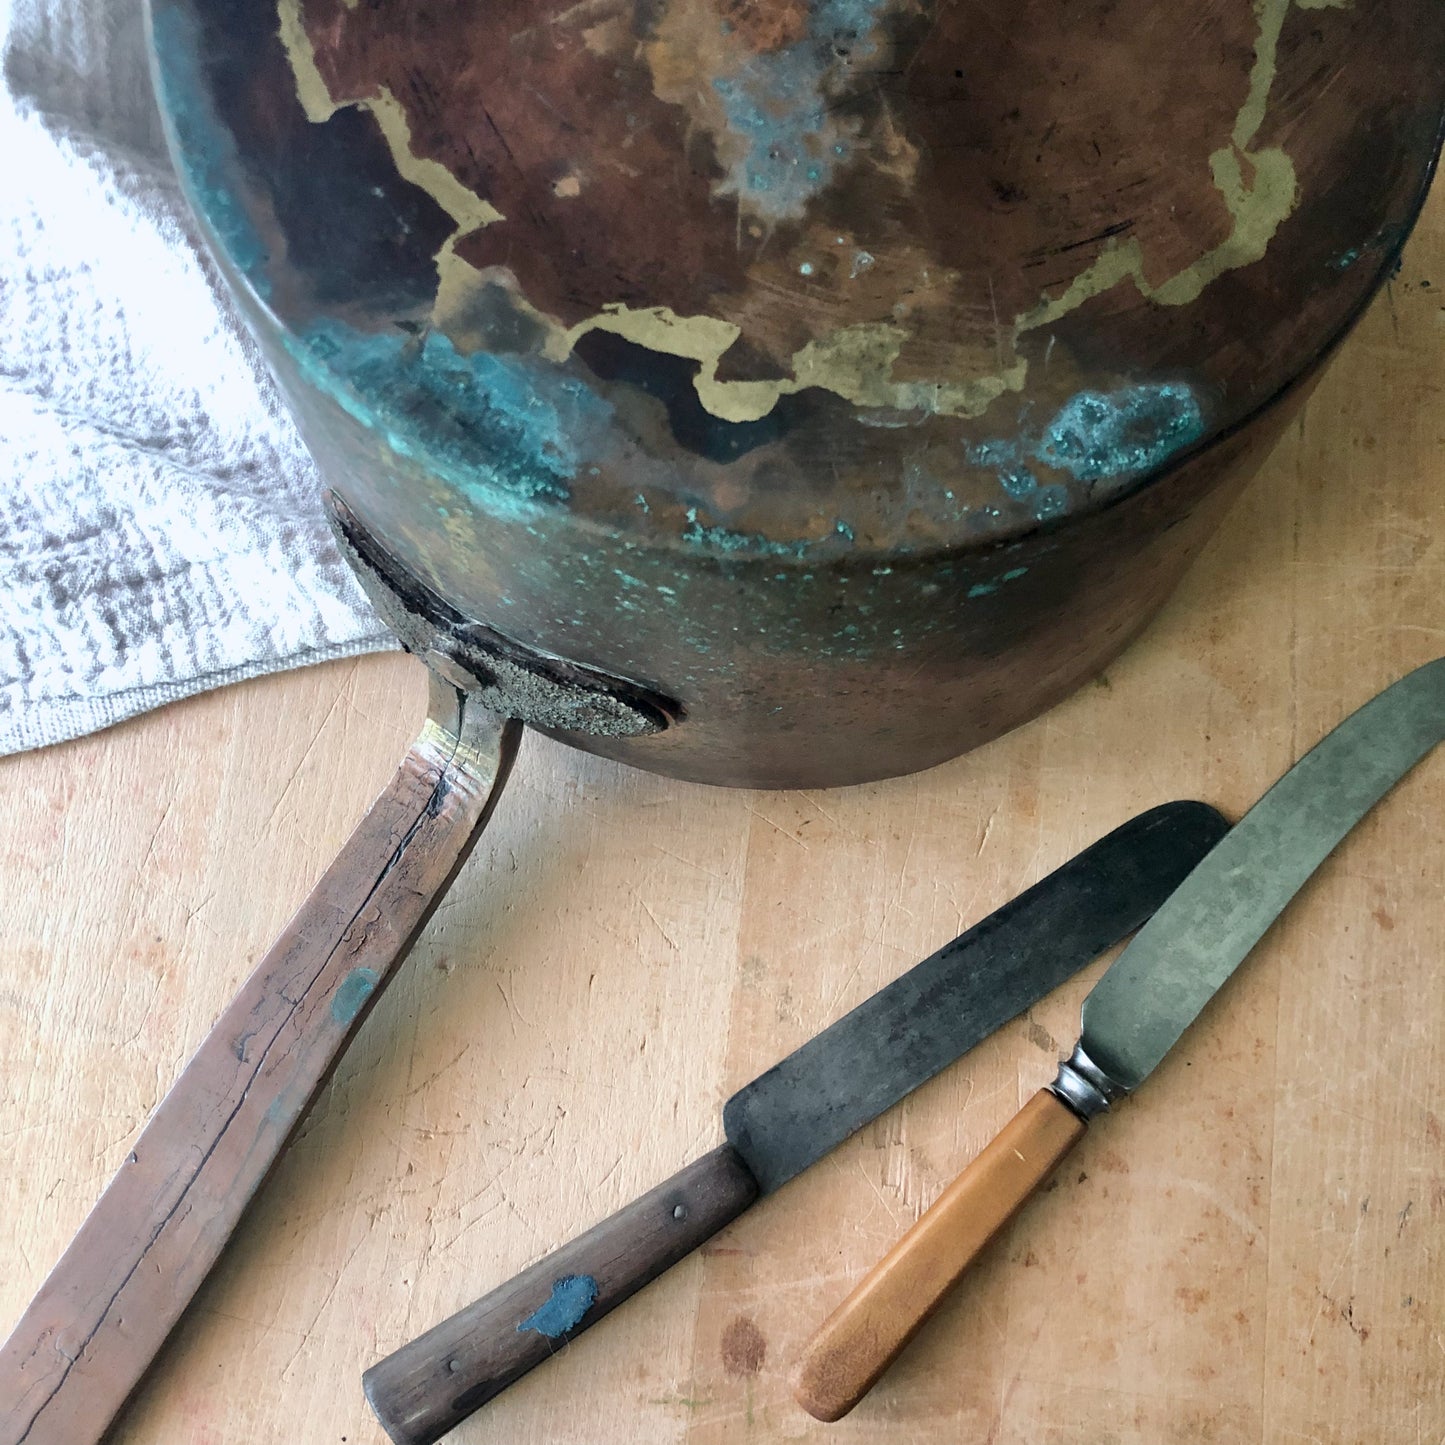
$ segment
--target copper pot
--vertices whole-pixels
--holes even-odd
[[[266,6],[156,0],[153,25],[162,103],[188,190],[381,588],[416,604],[432,635],[460,623],[553,680],[559,662],[667,701],[668,726],[618,736],[501,686],[492,703],[585,748],[682,778],[756,786],[824,786],[906,772],[946,760],[1026,720],[1099,671],[1159,606],[1281,427],[1306,378],[1388,274],[1425,191],[1441,130],[1445,21],[1430,0],[1165,6],[1156,0],[938,5],[885,0],[601,0],[597,5],[289,0]]]

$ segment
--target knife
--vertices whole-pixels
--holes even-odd
[[[1335,846],[1399,779],[1445,738],[1445,664],[1443,657],[1408,674],[1343,721],[1269,790],[1149,920],[1084,1001],[1080,1041],[1052,1084],[1040,1091],[949,1187],[827,1320],[807,1344],[794,1375],[794,1398],[820,1421],[838,1420],[859,1402],[954,1287],[967,1267],[1045,1180],[1092,1120],[1144,1081]]]
[[[372,1408],[396,1445],[430,1445],[497,1394],[724,1227],[763,1194],[771,1193],[1051,990],[1146,919],[1228,829],[1220,814],[1200,802],[1177,802],[1155,808],[1124,824],[893,982],[727,1100],[723,1113],[725,1143],[625,1208],[367,1370],[362,1381]]]

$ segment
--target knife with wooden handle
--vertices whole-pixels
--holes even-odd
[[[1139,925],[1228,829],[1221,814],[1201,803],[1166,804],[1132,819],[877,993],[732,1097],[723,1108],[725,1144],[372,1367],[364,1376],[366,1395],[381,1422],[397,1445],[429,1445],[733,1220],[761,1195],[773,1192]]]
[[[1402,678],[1342,722],[1273,786],[1164,903],[1105,974],[1083,1004],[1081,1038],[1057,1076],[971,1164],[825,1322],[806,1346],[794,1375],[794,1397],[815,1418],[833,1422],[851,1411],[948,1295],[969,1265],[1049,1175],[1092,1120],[1143,1082],[1327,856],[1365,814],[1445,736],[1445,661],[1443,657]]]

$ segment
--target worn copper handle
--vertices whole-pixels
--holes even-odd
[[[210,1270],[277,1156],[461,866],[492,811],[515,754],[521,726],[479,711],[450,685],[435,679],[429,720],[384,790],[159,1106],[122,1166],[0,1352],[0,1445],[93,1445],[101,1439]]]
[[[807,1344],[793,1380],[795,1398],[810,1414],[823,1421],[839,1420],[863,1398],[955,1286],[969,1265],[1049,1175],[1086,1129],[1083,1121],[1046,1089],[1036,1094],[839,1306]]]

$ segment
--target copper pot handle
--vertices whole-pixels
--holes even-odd
[[[387,786],[161,1102],[120,1169],[0,1351],[0,1445],[93,1445],[102,1438],[211,1269],[264,1178],[464,862],[491,815],[517,750],[522,725],[486,712],[449,684],[434,677],[427,721]]]

